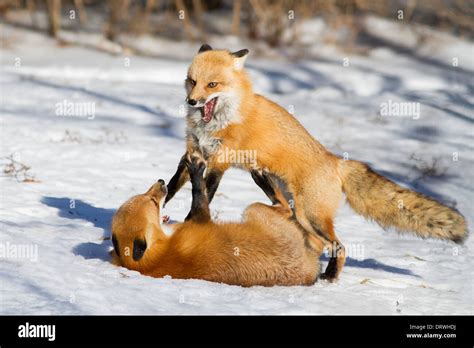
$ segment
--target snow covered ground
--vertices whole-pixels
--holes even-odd
[[[344,204],[335,223],[338,235],[351,253],[340,279],[335,285],[321,281],[310,287],[243,288],[197,280],[153,279],[110,264],[108,254],[111,248],[109,223],[114,212],[130,195],[144,192],[158,177],[169,181],[184,150],[183,81],[188,64],[198,45],[172,44],[189,54],[189,58],[163,59],[111,55],[88,48],[58,45],[44,36],[4,25],[2,33],[1,69],[1,166],[8,170],[11,158],[31,167],[26,176],[31,182],[22,182],[25,177],[21,172],[15,177],[6,173],[1,175],[0,224],[0,314],[473,314],[473,241],[470,237],[463,246],[386,231],[356,215]],[[474,212],[472,208],[474,155],[473,140],[474,68],[472,43],[464,42],[459,45],[445,45],[416,56],[388,48],[373,49],[368,56],[354,56],[328,49],[318,49],[319,58],[292,62],[250,56],[247,62],[257,90],[293,112],[312,134],[335,153],[368,162],[377,171],[404,185],[456,206],[467,217],[470,227],[474,222]],[[253,201],[268,201],[245,172],[233,170],[226,174],[211,206],[214,216],[219,219],[239,219],[242,210]],[[183,220],[190,206],[190,186],[186,186],[164,210],[175,221]],[[405,117],[380,115],[381,107],[398,102],[420,102],[420,112]],[[94,107],[94,114],[83,116],[57,115],[69,104]],[[15,257],[12,252],[22,246],[32,252],[25,257]],[[227,47],[226,41],[217,42],[216,46]],[[244,48],[233,42],[232,49]],[[457,56],[458,66],[451,66]]]

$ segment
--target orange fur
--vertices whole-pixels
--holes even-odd
[[[156,183],[147,193],[133,197],[123,204],[113,217],[112,228],[115,249],[112,253],[114,263],[153,277],[162,277],[168,275],[174,278],[189,279],[199,279],[245,286],[261,285],[265,286],[280,285],[309,285],[315,282],[319,273],[319,258],[324,246],[317,240],[310,239],[308,247],[302,232],[295,223],[290,220],[291,210],[286,206],[269,206],[259,203],[252,204],[244,211],[242,223],[228,223],[212,222],[198,223],[190,221],[173,225],[173,234],[168,236],[163,233],[160,216],[160,203],[166,195],[160,183]],[[139,260],[133,260],[133,246],[136,239],[146,241],[146,250]]]
[[[195,87],[186,82],[186,89],[189,97],[208,100],[213,94],[232,95],[238,105],[230,122],[217,129],[210,129],[204,138],[196,140],[195,129],[207,127],[202,122],[188,115],[187,124],[188,130],[187,151],[191,152],[198,147],[207,154],[208,170],[225,171],[234,164],[219,160],[217,155],[220,150],[257,150],[257,163],[241,163],[236,166],[249,170],[253,167],[264,168],[285,180],[294,197],[297,219],[306,230],[314,232],[324,237],[330,249],[334,243],[340,244],[334,230],[333,221],[341,200],[343,191],[348,196],[348,201],[355,211],[378,222],[383,226],[393,226],[402,230],[411,231],[422,237],[431,237],[458,241],[462,241],[467,235],[467,226],[463,217],[457,212],[439,203],[407,190],[380,176],[371,174],[365,165],[354,161],[346,162],[329,152],[289,113],[282,107],[260,95],[253,93],[251,81],[242,66],[244,58],[237,58],[228,51],[222,50],[211,50],[197,54],[188,70],[188,78],[196,82]],[[337,261],[336,279],[342,269],[346,255],[341,251]],[[206,149],[204,143],[209,137],[218,140],[219,147]],[[405,199],[410,209],[401,210],[396,208],[398,203],[396,197]],[[210,89],[205,86],[212,81],[220,82],[216,88]],[[425,210],[418,207],[428,206],[432,209]],[[386,204],[395,205],[387,209]]]

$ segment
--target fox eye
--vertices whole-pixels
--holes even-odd
[[[216,82],[211,82],[208,84],[208,88],[215,88],[216,87],[218,83]]]
[[[196,85],[196,81],[190,78],[188,78],[188,80],[192,86],[195,86]]]

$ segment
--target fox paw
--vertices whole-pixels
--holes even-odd
[[[268,177],[270,174],[270,172],[268,168],[267,167],[263,167],[253,166],[251,169],[251,171],[255,172],[257,174],[262,177]]]
[[[320,278],[329,282],[334,282],[338,280],[338,271],[336,258],[331,258],[329,261],[326,269],[325,272],[320,275]]]
[[[259,182],[268,184],[273,187],[275,187],[275,183],[269,170],[267,167],[261,168],[263,167],[256,167],[252,169],[251,170],[251,174],[254,180]]]
[[[195,176],[196,175],[200,177],[202,177],[204,172],[206,168],[206,162],[201,152],[197,151],[195,151],[191,154],[186,155],[186,160],[185,162],[189,172],[191,176]]]

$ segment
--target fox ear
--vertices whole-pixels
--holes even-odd
[[[245,61],[249,52],[249,50],[247,49],[243,49],[232,53],[231,54],[234,58],[234,65],[235,69],[239,71],[242,70]]]
[[[205,52],[206,51],[212,50],[212,47],[211,46],[207,44],[203,44],[200,48],[198,52],[199,53]]]
[[[139,261],[143,256],[147,248],[147,244],[146,240],[141,240],[143,239],[136,238],[133,243],[133,252],[132,257],[134,261]]]

